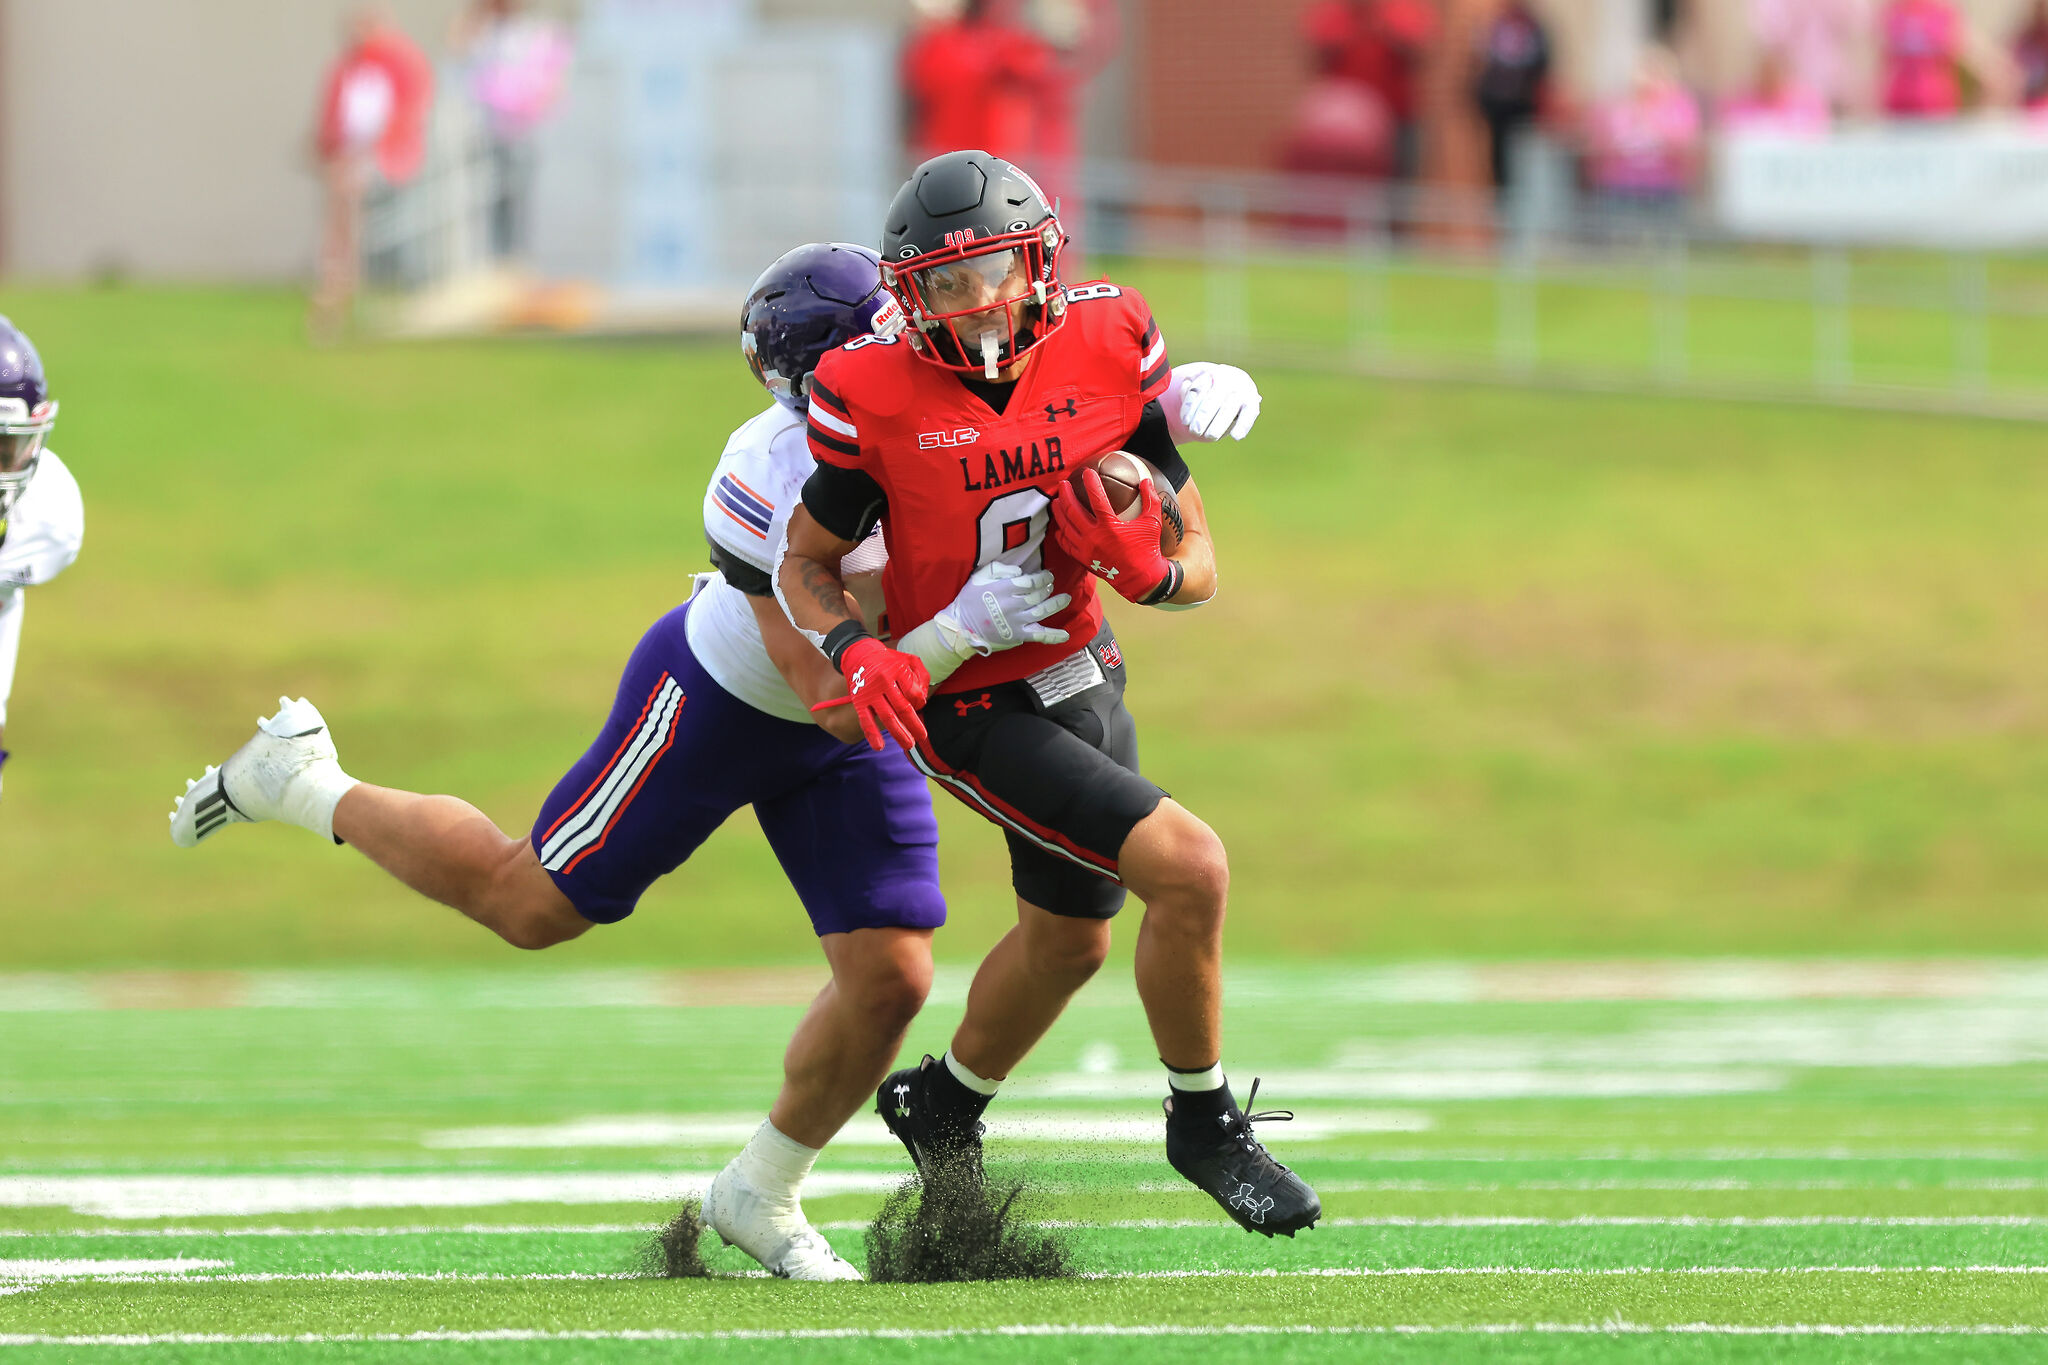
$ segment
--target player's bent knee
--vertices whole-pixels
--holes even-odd
[[[847,950],[830,953],[837,988],[856,1002],[861,1011],[877,1027],[895,1033],[907,1028],[926,1002],[933,978],[929,934],[888,931],[860,931],[853,935]]]
[[[1121,857],[1125,880],[1131,890],[1150,905],[1169,903],[1179,912],[1186,911],[1221,921],[1229,887],[1228,857],[1221,840],[1204,822],[1171,801],[1164,803],[1134,830]]]
[[[1093,977],[1106,961],[1111,941],[1110,925],[1105,921],[1069,918],[1055,920],[1027,936],[1026,947],[1034,974],[1078,985]]]
[[[546,949],[579,936],[590,928],[592,922],[579,913],[540,865],[528,842],[508,841],[507,854],[494,871],[487,894],[495,913],[490,922],[501,938],[515,948],[530,951]]]
[[[590,927],[591,922],[570,909],[522,907],[497,925],[500,936],[513,947],[528,951],[543,950],[578,937]]]

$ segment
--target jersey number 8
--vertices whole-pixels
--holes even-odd
[[[977,569],[999,560],[1031,573],[1043,568],[1043,542],[1049,523],[1049,498],[1037,488],[1024,488],[998,496],[988,504],[978,520]]]

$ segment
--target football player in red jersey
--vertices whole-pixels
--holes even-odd
[[[1263,1148],[1230,1091],[1221,1064],[1221,939],[1228,879],[1225,850],[1213,830],[1138,773],[1134,720],[1124,706],[1125,669],[1096,593],[1099,579],[1136,604],[1172,609],[1198,606],[1215,593],[1216,565],[1200,498],[1159,403],[1170,382],[1165,343],[1140,296],[1106,281],[1066,289],[1056,268],[1064,237],[1056,213],[1028,174],[988,153],[966,150],[925,161],[891,202],[882,242],[883,277],[912,322],[898,337],[865,336],[825,355],[811,379],[807,435],[819,463],[790,522],[776,583],[786,611],[840,669],[871,745],[893,736],[928,776],[1007,832],[1020,921],[983,961],[947,1056],[888,1076],[877,1096],[881,1114],[921,1168],[980,1169],[980,1117],[992,1095],[1101,964],[1127,887],[1146,904],[1136,950],[1136,981],[1168,1079],[1166,1146],[1169,1162],[1250,1231],[1291,1234],[1321,1217],[1315,1192]],[[1043,624],[1065,635],[970,659],[934,694],[922,661],[886,646],[847,612],[839,562],[880,522],[891,550],[883,588],[893,614],[920,621],[951,600],[977,568],[997,562],[1048,572],[1072,603]],[[1147,484],[1137,516],[1119,519],[1093,471],[1068,479],[1092,458],[1120,448],[1147,458],[1177,491],[1185,532],[1172,556],[1161,552],[1161,497]]]

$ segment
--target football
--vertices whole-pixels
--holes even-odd
[[[1160,497],[1162,517],[1160,546],[1163,554],[1171,555],[1179,548],[1184,536],[1184,520],[1173,490],[1150,462],[1129,452],[1113,451],[1085,465],[1070,478],[1078,487],[1081,474],[1091,467],[1098,473],[1111,506],[1120,517],[1127,520],[1139,514],[1142,504],[1140,485],[1150,481]]]

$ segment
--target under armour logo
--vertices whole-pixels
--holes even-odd
[[[900,1116],[908,1116],[910,1111],[907,1099],[910,1088],[908,1084],[899,1084],[894,1087],[894,1091],[897,1097],[897,1111]]]
[[[852,692],[858,692],[864,684],[865,666],[857,668],[850,680],[850,688]]]
[[[1265,1214],[1272,1209],[1276,1201],[1271,1195],[1260,1200],[1251,1184],[1241,1184],[1228,1201],[1229,1207],[1244,1212],[1252,1222],[1262,1224],[1265,1220]]]
[[[971,709],[980,708],[992,711],[992,703],[989,693],[983,692],[977,701],[969,701],[962,698],[954,701],[958,715],[964,718]]]
[[[1044,407],[1048,421],[1055,421],[1061,416],[1073,417],[1078,415],[1075,399],[1070,397],[1064,401],[1063,406],[1048,402]]]
[[[1113,567],[1107,567],[1098,559],[1091,562],[1091,570],[1105,579],[1112,580],[1121,572]]]

